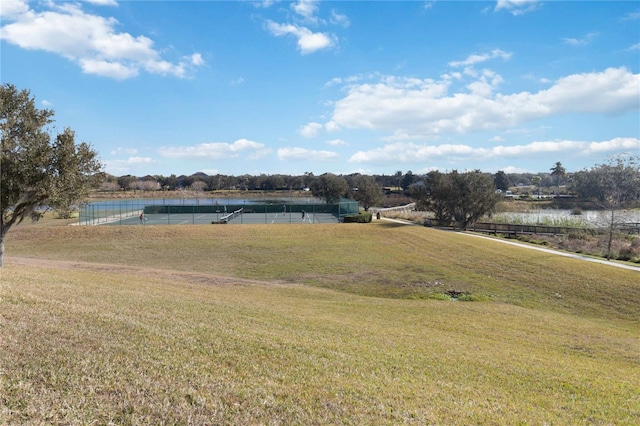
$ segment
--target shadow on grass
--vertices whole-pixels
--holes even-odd
[[[381,220],[376,224],[380,226],[387,228],[393,228],[411,226],[418,226],[414,223],[408,222],[400,222],[394,221]]]

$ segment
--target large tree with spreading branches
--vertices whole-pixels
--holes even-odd
[[[343,197],[347,194],[348,190],[347,182],[344,177],[335,175],[330,173],[326,173],[314,179],[310,186],[311,191],[314,196],[323,200],[328,204],[336,203]]]
[[[353,197],[358,201],[365,211],[369,211],[369,208],[375,205],[384,199],[384,193],[381,187],[376,182],[374,178],[370,176],[358,175],[354,180],[354,184],[356,187],[353,191]]]
[[[84,200],[102,177],[102,166],[95,151],[87,143],[75,143],[75,132],[67,127],[61,133],[53,136],[52,124],[54,114],[53,110],[36,108],[34,99],[28,90],[19,90],[12,84],[3,84],[0,88],[0,124],[1,138],[0,163],[0,268],[3,263],[5,238],[10,228],[28,218],[39,220],[45,208],[54,208],[63,216],[68,213],[71,206]]]
[[[437,224],[446,226],[453,224],[460,229],[464,229],[473,224],[483,216],[494,213],[499,197],[496,193],[493,178],[489,175],[476,171],[460,173],[455,170],[449,173],[443,173],[435,171],[429,173],[426,180],[419,185],[412,186],[412,197],[415,201],[418,209],[426,210],[433,213]]]

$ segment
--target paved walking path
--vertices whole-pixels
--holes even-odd
[[[640,273],[640,266],[625,264],[614,261],[609,261],[605,259],[591,257],[578,254],[565,252],[536,246],[529,244],[482,235],[461,231],[454,231],[459,234],[471,237],[483,238],[500,243],[509,244],[532,250],[535,250],[555,255],[567,257],[586,261],[598,263],[606,265],[635,271]],[[422,226],[418,224],[406,221],[388,218],[381,218],[383,220],[410,225]]]

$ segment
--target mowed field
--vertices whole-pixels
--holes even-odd
[[[380,221],[371,224],[293,225],[217,225],[100,227],[21,226],[8,233],[5,266],[1,269],[0,348],[0,424],[194,424],[436,424],[440,425],[497,424],[640,424],[640,273],[428,228]]]

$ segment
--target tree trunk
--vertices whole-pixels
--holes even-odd
[[[2,268],[3,264],[4,253],[5,249],[4,242],[4,235],[0,235],[0,268]]]
[[[610,260],[611,256],[611,249],[613,236],[614,220],[614,211],[615,211],[612,207],[611,213],[611,217],[609,231],[609,236],[607,252],[607,260]]]

